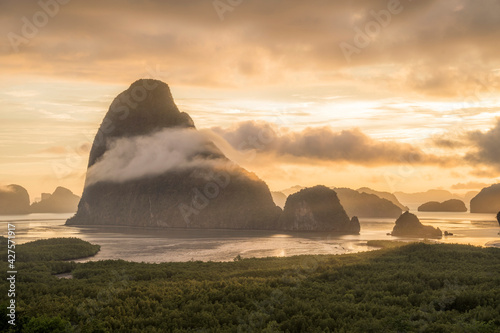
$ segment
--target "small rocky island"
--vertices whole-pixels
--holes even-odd
[[[423,204],[418,207],[418,211],[429,212],[467,212],[467,208],[464,202],[460,200],[456,199],[451,199],[443,202],[431,201]]]
[[[441,238],[443,234],[439,228],[435,228],[430,226],[423,225],[420,221],[417,216],[407,211],[404,213],[396,220],[395,225],[391,234],[392,236],[407,237],[430,238]]]
[[[303,189],[296,193],[292,194],[287,198],[284,209],[280,219],[280,229],[286,230],[303,231],[329,231],[352,234],[359,234],[360,230],[359,220],[355,216],[350,220],[339,200],[335,191],[325,186],[320,185]]]

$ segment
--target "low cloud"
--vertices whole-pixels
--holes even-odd
[[[278,129],[269,123],[248,121],[229,129],[215,128],[211,129],[224,138],[236,149],[241,151],[248,150],[254,150],[265,153],[270,153],[284,157],[304,158],[325,161],[346,162],[359,165],[370,166],[410,163],[428,165],[432,164],[443,165],[449,164],[452,160],[451,158],[441,157],[426,153],[414,145],[392,141],[385,141],[373,139],[358,129],[352,129],[335,132],[330,127],[308,128],[300,132],[293,132],[288,130]]]
[[[486,131],[474,130],[454,129],[453,131],[432,137],[429,141],[436,147],[451,150],[459,149],[464,152],[462,161],[474,167],[473,175],[480,177],[495,177],[500,171],[500,117],[494,121],[492,128]]]
[[[203,166],[217,166],[225,162],[219,150],[201,133],[193,129],[167,129],[151,135],[117,139],[109,144],[108,149],[101,159],[89,169],[87,173],[86,186],[101,182],[123,182],[161,174],[171,170],[178,170]]]

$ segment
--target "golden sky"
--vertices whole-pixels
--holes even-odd
[[[500,2],[463,0],[438,1],[394,0],[321,1],[275,0],[110,1],[56,0],[26,1],[0,0],[0,122],[0,185],[15,183],[27,188],[33,199],[62,185],[81,195],[85,175],[89,146],[113,98],[138,78],[156,78],[168,83],[180,109],[190,114],[198,128],[211,135],[225,153],[266,181],[274,191],[298,184],[306,186],[321,184],[356,188],[366,186],[381,190],[410,192],[436,188],[458,191],[475,190],[498,181],[500,174],[500,48]],[[258,139],[259,133],[268,133],[271,140]]]

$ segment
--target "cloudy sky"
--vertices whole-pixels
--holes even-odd
[[[245,0],[138,1],[54,0],[28,1],[0,0],[0,154],[0,185],[15,183],[25,186],[33,198],[62,184],[80,195],[84,182],[89,146],[113,98],[138,78],[158,78],[168,83],[180,109],[190,114],[198,128],[209,134],[228,155],[266,181],[274,191],[298,184],[357,187],[366,186],[381,190],[412,192],[438,187],[459,192],[474,190],[498,181],[500,174],[500,30],[500,1],[362,0],[351,1]]]

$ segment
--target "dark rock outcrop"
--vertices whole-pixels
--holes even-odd
[[[287,197],[284,193],[276,191],[272,191],[271,193],[274,203],[278,206],[282,208],[283,208],[286,202]]]
[[[255,175],[230,162],[214,144],[206,138],[200,143],[201,137],[189,115],[179,111],[174,102],[168,84],[155,80],[138,80],[114,100],[98,131],[90,153],[86,184],[75,216],[66,222],[72,225],[118,225],[158,227],[256,229],[276,229],[281,209],[274,204],[268,186]],[[111,156],[118,160],[132,158],[132,163],[126,160],[121,169],[114,169]],[[124,145],[136,149],[135,155],[133,150],[118,150]],[[179,156],[183,156],[184,164],[174,163]],[[152,171],[153,166],[160,169],[138,176],[144,170]],[[158,162],[159,153],[169,157]],[[149,144],[151,138],[156,138],[153,144]],[[141,155],[141,163],[135,161]],[[169,169],[164,165],[173,164]],[[190,145],[188,149],[182,149],[186,145]],[[195,144],[190,143],[194,137]]]
[[[32,204],[30,209],[32,213],[67,213],[76,212],[80,198],[80,197],[72,193],[70,190],[63,187],[57,187],[55,191],[52,194],[42,193],[42,199],[40,202],[36,202]]]
[[[435,212],[467,212],[467,208],[464,202],[460,200],[456,199],[451,199],[440,203],[433,201],[425,203],[418,207],[418,211]]]
[[[10,184],[12,185],[0,187],[0,215],[7,215],[28,214],[30,211],[30,200],[29,195],[26,189],[19,185]]]
[[[358,217],[354,216],[353,216],[350,221],[349,225],[346,230],[347,233],[352,234],[359,234],[361,229],[360,224]]]
[[[298,192],[288,196],[283,212],[280,219],[280,229],[286,230],[307,231],[331,231],[343,233],[359,233],[359,222],[357,218],[354,218],[350,221],[337,196],[335,191],[325,186],[318,185],[318,186],[303,189]]]
[[[396,221],[391,235],[394,236],[407,237],[430,238],[438,238],[442,237],[442,232],[439,228],[435,228],[431,226],[426,226],[421,223],[416,215],[412,214],[407,211],[400,216]]]
[[[389,200],[380,198],[373,194],[363,193],[347,188],[334,188],[340,201],[346,212],[349,216],[368,217],[388,217],[395,218],[401,215],[402,209],[397,206]]]
[[[389,192],[377,191],[367,187],[363,187],[356,190],[359,191],[357,192],[364,193],[373,194],[379,197],[379,198],[388,200],[397,206],[403,211],[409,210],[407,209],[409,208],[400,203],[396,196],[393,194]]]
[[[471,200],[470,205],[470,213],[497,213],[500,209],[500,184],[495,184],[491,186],[483,189]]]

